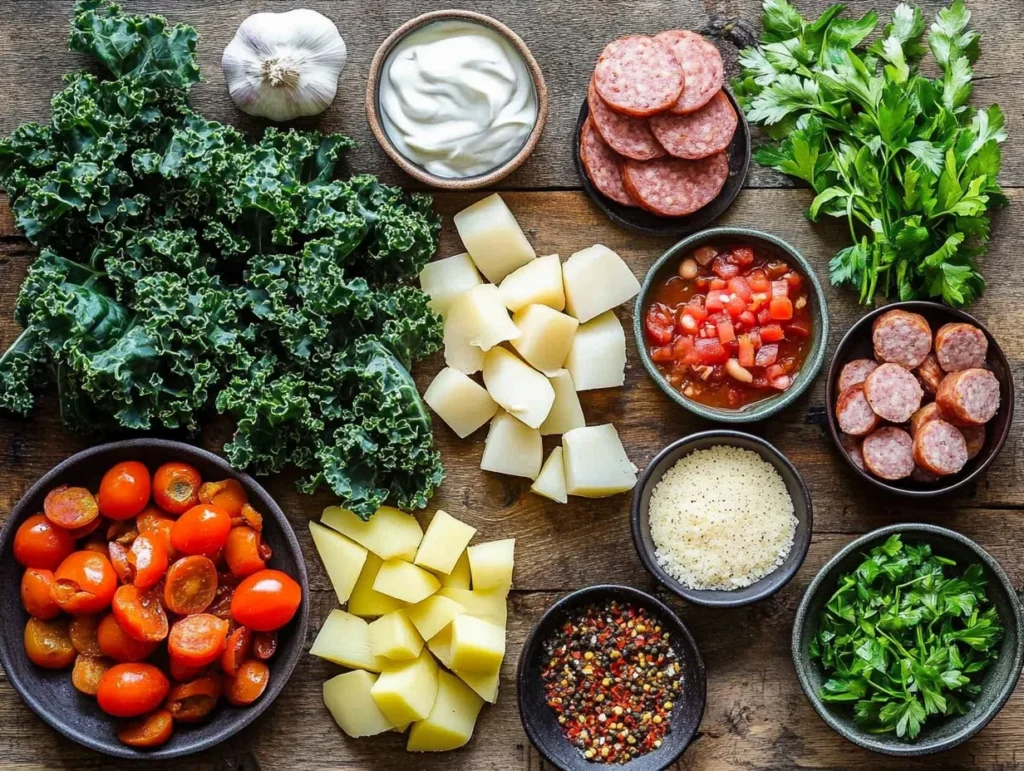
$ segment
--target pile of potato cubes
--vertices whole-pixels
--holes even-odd
[[[408,729],[407,751],[450,751],[469,742],[483,702],[495,703],[505,648],[508,594],[512,583],[515,539],[500,540],[468,546],[477,530],[438,509],[425,533],[414,516],[390,507],[381,507],[368,522],[340,507],[328,507],[319,522],[309,522],[312,537],[340,603],[348,610],[332,610],[309,652],[352,670],[328,680],[323,687],[324,702],[341,729],[352,738]]]
[[[421,287],[431,296],[431,307],[444,317],[445,368],[434,378],[423,399],[461,439],[490,422],[480,466],[483,470],[535,480],[531,491],[564,504],[568,495],[602,497],[633,489],[637,475],[612,424],[587,427],[577,392],[623,386],[626,360],[625,332],[613,309],[637,295],[640,285],[620,256],[604,245],[595,245],[572,254],[563,265],[558,254],[538,257],[509,208],[496,193],[459,212],[453,219],[467,252],[427,264],[420,275]],[[542,436],[562,435],[562,442],[544,462]],[[481,371],[483,386],[470,376]]]

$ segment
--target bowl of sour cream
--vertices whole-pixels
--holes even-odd
[[[474,189],[494,183],[517,169],[535,148],[546,122],[548,107],[547,91],[541,69],[521,38],[503,24],[486,15],[463,10],[445,10],[423,14],[401,25],[381,44],[370,66],[366,98],[367,117],[375,137],[392,160],[415,179],[436,187],[460,190]]]

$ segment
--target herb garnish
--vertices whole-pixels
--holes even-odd
[[[897,737],[915,739],[929,715],[965,715],[981,690],[981,674],[997,659],[1003,628],[996,610],[984,591],[987,583],[980,564],[972,564],[957,578],[946,573],[957,564],[950,559],[933,554],[928,543],[904,544],[897,533],[873,550],[854,572],[842,575],[819,620],[819,630],[810,645],[810,658],[819,660],[829,678],[818,695],[826,702],[854,702],[855,722],[870,733],[896,732]]]

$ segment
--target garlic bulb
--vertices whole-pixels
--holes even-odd
[[[243,112],[277,121],[286,121],[297,117],[319,114],[327,108],[335,97],[338,80],[347,58],[346,46],[336,26],[325,16],[310,9],[297,9],[283,13],[257,13],[244,20],[222,55],[222,67],[232,100]]]

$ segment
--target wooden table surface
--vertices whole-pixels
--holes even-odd
[[[769,601],[733,610],[707,610],[669,599],[693,631],[708,667],[708,703],[699,734],[676,768],[703,769],[865,768],[1024,769],[1024,694],[1018,692],[982,733],[961,747],[930,760],[893,760],[861,750],[834,734],[811,709],[797,682],[788,649],[795,608],[815,570],[854,536],[892,522],[927,521],[952,527],[977,540],[999,560],[1018,588],[1024,587],[1024,422],[1018,420],[1001,455],[975,486],[953,497],[923,504],[879,496],[857,483],[832,447],[824,426],[824,379],[820,378],[789,410],[748,429],[771,440],[794,462],[811,489],[815,528],[809,555],[793,582]],[[528,482],[479,472],[484,431],[462,442],[435,419],[436,436],[449,475],[428,511],[441,507],[478,528],[480,539],[517,538],[517,561],[499,703],[483,710],[472,743],[454,754],[408,757],[398,735],[351,741],[338,730],[321,702],[321,683],[340,669],[311,657],[302,661],[281,697],[259,720],[228,743],[179,763],[145,763],[145,768],[246,769],[254,757],[266,769],[462,769],[466,771],[533,771],[550,768],[530,745],[518,720],[514,676],[519,650],[536,618],[561,594],[590,584],[616,582],[656,589],[635,555],[628,528],[629,496],[555,504],[528,493]],[[672,243],[615,228],[584,195],[570,157],[573,128],[593,62],[607,40],[629,32],[652,33],[674,27],[701,29],[712,19],[742,18],[760,29],[758,0],[520,0],[501,4],[464,0],[459,6],[494,14],[524,37],[544,71],[552,102],[548,127],[534,155],[498,188],[540,254],[573,252],[599,241],[622,254],[638,277]],[[218,59],[239,23],[251,12],[309,6],[334,19],[348,44],[349,58],[335,102],[324,115],[298,125],[350,134],[361,144],[349,157],[349,168],[408,185],[370,136],[362,106],[367,66],[377,46],[392,29],[416,14],[452,4],[417,0],[141,0],[129,3],[131,11],[154,12],[194,25],[200,33],[199,56],[206,82],[193,89],[193,103],[202,113],[257,134],[263,123],[236,112],[227,95]],[[981,262],[991,286],[972,308],[1001,342],[1019,385],[1024,363],[1019,258],[1024,230],[1024,43],[1020,0],[973,0],[974,25],[982,34],[982,57],[976,67],[975,104],[1001,103],[1011,136],[1003,148],[1003,181],[1012,205],[997,214],[990,253]],[[66,51],[69,0],[0,1],[0,135],[27,120],[48,122],[50,97],[64,73],[82,66],[84,57]],[[652,384],[631,350],[625,388],[582,395],[588,423],[615,422],[631,458],[641,469],[666,442],[712,425],[678,409]],[[802,217],[812,196],[753,163],[746,189],[718,224],[756,227],[788,240],[808,258],[827,285],[827,260],[849,238],[842,223],[813,225]],[[4,518],[31,482],[89,441],[64,433],[52,397],[27,420],[0,419],[0,516]],[[0,769],[105,769],[130,767],[81,748],[48,728],[22,703],[5,677],[0,676]],[[332,501],[330,496],[299,496],[287,476],[264,481],[288,514],[305,551],[312,585],[309,643],[336,600],[311,544],[305,522]],[[19,333],[12,316],[13,303],[33,251],[14,229],[6,199],[0,199],[0,344],[4,349]],[[849,291],[829,289],[830,355],[842,333],[864,312]],[[479,193],[435,196],[445,224],[440,257],[462,251],[450,221],[455,212],[480,197]],[[230,428],[218,422],[196,441],[218,450]],[[441,365],[439,356],[414,373],[422,389]],[[885,17],[888,3],[854,0],[850,10],[859,16],[876,4]],[[827,0],[798,0],[804,16],[821,12]],[[921,4],[929,22],[942,3],[929,0]],[[727,69],[736,74],[735,57],[726,43]],[[627,323],[632,308],[618,310]]]

